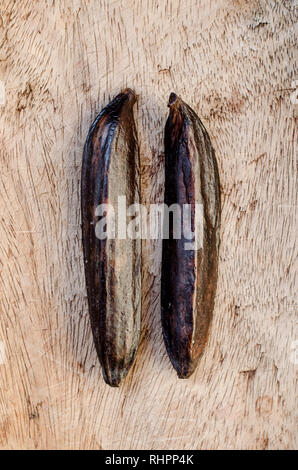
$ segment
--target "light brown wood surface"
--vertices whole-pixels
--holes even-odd
[[[7,449],[290,449],[297,447],[297,423],[295,413],[298,336],[295,328],[297,307],[297,255],[295,243],[297,228],[297,200],[295,138],[297,58],[295,31],[297,24],[297,1],[249,0],[109,0],[13,1],[3,0],[0,9],[0,75],[2,95],[0,110],[1,185],[0,190],[1,290],[0,335],[0,448]],[[83,147],[89,127],[97,114],[111,98],[126,86],[133,87],[140,96],[135,112],[141,151],[143,203],[161,202],[163,198],[163,136],[169,92],[175,91],[196,110],[207,128],[216,151],[222,187],[222,219],[219,281],[213,322],[207,346],[195,374],[189,380],[179,380],[170,364],[162,338],[160,318],[160,267],[161,245],[159,241],[143,243],[143,293],[142,340],[134,366],[120,389],[113,389],[104,384],[92,339],[88,315],[82,256],[80,216],[80,174]]]

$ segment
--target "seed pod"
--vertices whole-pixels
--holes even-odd
[[[171,361],[180,378],[187,378],[194,372],[205,345],[213,312],[217,281],[220,219],[221,210],[220,203],[220,186],[218,170],[215,154],[205,127],[193,110],[172,92],[168,104],[170,111],[165,130],[165,205],[177,204],[182,209],[185,204],[191,205],[191,231],[195,234],[193,240],[197,246],[189,250],[189,240],[182,226],[185,221],[185,212],[182,211],[181,226],[182,235],[180,239],[173,239],[173,221],[169,227],[169,239],[163,239],[161,293],[162,323],[164,340]]]
[[[126,239],[126,222],[124,219],[125,233],[120,240],[114,230],[120,223],[112,217],[117,215],[118,196],[125,196],[127,206],[139,202],[140,186],[140,173],[139,152],[133,115],[133,106],[136,100],[136,95],[132,90],[126,89],[104,108],[94,122],[89,132],[84,149],[81,188],[82,230],[86,283],[90,317],[94,341],[106,383],[117,388],[128,372],[133,362],[139,344],[141,312],[141,239]],[[126,206],[125,213],[120,213],[119,217],[126,217]],[[99,215],[104,215],[105,219],[98,219]],[[109,206],[99,206],[106,203]]]

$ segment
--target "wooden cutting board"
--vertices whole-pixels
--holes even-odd
[[[167,0],[49,0],[36,2],[3,0],[0,9],[0,149],[1,153],[0,222],[1,297],[0,312],[0,445],[2,449],[289,449],[297,447],[295,431],[295,383],[298,359],[298,339],[295,323],[297,308],[297,288],[295,240],[297,231],[297,200],[295,138],[295,121],[298,101],[296,89],[297,53],[294,30],[297,17],[296,1],[250,0]],[[222,187],[222,219],[219,281],[213,322],[207,346],[195,374],[189,380],[179,380],[169,362],[162,339],[160,319],[160,241],[143,242],[143,309],[142,340],[134,366],[120,389],[113,389],[104,384],[92,339],[88,315],[81,244],[80,209],[80,173],[83,147],[89,127],[97,114],[110,99],[126,86],[133,87],[140,96],[135,112],[140,144],[142,172],[142,201],[146,205],[163,201],[163,136],[169,94],[173,90],[195,109],[207,128],[216,151]]]

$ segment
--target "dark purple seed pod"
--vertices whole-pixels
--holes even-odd
[[[173,235],[173,222],[169,227],[169,239],[163,239],[161,293],[162,326],[164,339],[168,354],[179,378],[187,378],[194,372],[207,340],[209,327],[212,319],[217,284],[220,218],[221,214],[219,173],[214,150],[207,132],[201,121],[194,111],[176,95],[171,93],[168,106],[170,110],[165,129],[165,205],[178,204],[182,211],[184,204],[191,206],[191,230],[196,236],[196,227],[201,227],[201,240],[192,240],[198,244],[194,249],[185,249],[189,241],[181,226],[182,237],[176,240]]]
[[[141,239],[118,239],[117,235],[105,238],[97,233],[97,225],[100,215],[107,215],[109,208],[104,213],[102,204],[109,204],[117,215],[118,196],[125,196],[127,207],[140,201],[140,170],[139,151],[133,112],[133,106],[136,101],[136,95],[132,90],[126,89],[114,98],[102,111],[95,120],[90,130],[85,144],[83,157],[81,187],[82,232],[85,272],[90,318],[94,341],[106,383],[114,387],[119,386],[131,367],[139,344],[141,316]]]

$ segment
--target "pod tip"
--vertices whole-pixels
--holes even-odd
[[[169,97],[168,107],[172,107],[174,105],[179,101],[179,97],[173,92],[172,92]]]
[[[174,367],[177,373],[178,378],[181,379],[187,379],[194,373],[196,366],[197,365],[192,362],[184,363],[179,363],[175,362]]]
[[[193,373],[193,371],[190,371],[186,373],[181,372],[183,371],[178,371],[180,372],[177,372],[177,375],[179,379],[188,379]]]
[[[120,386],[122,378],[120,377],[107,377],[104,373],[104,381],[107,382],[105,383],[111,387],[116,388],[118,388]]]
[[[138,96],[135,92],[135,91],[130,88],[126,88],[122,91],[122,95],[126,95],[130,101],[135,102],[137,100]]]

